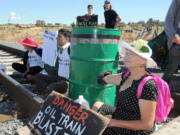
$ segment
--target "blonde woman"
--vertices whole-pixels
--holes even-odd
[[[142,94],[141,94],[140,98],[137,98],[137,92],[138,86],[140,82],[143,78],[152,75],[145,69],[148,67],[153,67],[157,65],[151,58],[152,51],[148,46],[146,41],[141,40],[137,40],[130,44],[123,42],[120,43],[121,50],[120,54],[124,56],[124,63],[126,67],[130,73],[125,78],[124,75],[126,73],[122,73],[114,75],[110,74],[110,75],[103,76],[99,82],[113,84],[117,86],[117,90],[115,103],[115,107],[112,107],[101,102],[96,102],[93,107],[95,109],[102,113],[107,114],[112,114],[112,118],[103,134],[104,135],[148,135],[155,130],[154,118],[155,119],[156,102],[158,97],[158,92],[157,87],[154,80],[148,80],[145,84],[142,90]]]

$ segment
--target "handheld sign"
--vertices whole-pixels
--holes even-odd
[[[54,92],[52,92],[48,97],[43,105],[41,109],[37,114],[32,120],[30,125],[33,130],[36,134],[43,135],[47,134],[50,135],[101,135],[103,132],[109,121],[110,120],[97,113],[80,105],[80,104],[74,102],[70,99],[58,93]]]
[[[78,16],[77,19],[77,26],[82,27],[96,27],[98,24],[98,16],[97,15],[93,15],[91,16],[85,15],[87,16]]]
[[[51,66],[55,66],[55,63],[57,55],[57,42],[56,38],[57,36],[57,32],[55,31],[45,31],[43,35],[43,46],[42,61],[43,61],[47,64]]]

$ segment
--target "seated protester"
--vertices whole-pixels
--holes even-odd
[[[113,10],[111,5],[110,2],[111,1],[106,0],[104,6],[104,10],[105,10],[104,14],[105,20],[105,28],[109,28],[114,29],[117,23],[118,24],[121,20],[121,19],[117,13]]]
[[[45,92],[44,90],[46,89],[47,85],[53,81],[54,78],[56,82],[56,78],[58,78],[58,61],[56,57],[55,67],[51,66],[47,64],[44,64],[44,71],[46,72],[41,72],[41,73],[36,75],[31,78],[31,81],[36,84],[36,90],[34,91],[38,91],[40,93],[44,94]],[[59,52],[58,48],[57,51],[58,52]]]
[[[36,43],[35,42],[32,38],[28,37],[23,40],[24,41],[19,41],[20,45],[21,43],[27,51],[26,51],[24,56],[23,61],[24,64],[14,63],[12,65],[13,69],[14,69],[19,72],[24,74],[25,77],[29,79],[34,75],[39,74],[37,73],[41,72],[44,67],[44,64],[42,60],[42,48],[38,47],[38,44]]]
[[[69,31],[65,29],[60,29],[58,32],[57,40],[57,44],[59,48],[58,51],[57,59],[56,61],[56,65],[54,69],[58,67],[58,71],[56,75],[47,74],[49,75],[38,74],[31,79],[36,83],[38,91],[46,96],[53,90],[57,91],[58,92],[63,94],[67,92],[68,88],[69,71],[70,65],[70,38],[71,34],[70,31]],[[54,71],[56,71],[55,69]]]
[[[99,101],[98,101],[93,105],[93,109],[104,114],[112,114],[112,118],[109,123],[103,134],[104,135],[111,135],[109,134],[116,135],[148,135],[152,133],[155,129],[155,117],[156,107],[158,95],[158,89],[156,84],[153,79],[147,80],[144,85],[142,91],[141,95],[138,99],[137,92],[138,86],[143,78],[152,75],[145,68],[151,68],[156,66],[156,64],[151,58],[152,51],[147,45],[146,41],[139,40],[130,44],[123,42],[120,43],[120,46],[126,50],[122,51],[125,53],[124,58],[124,63],[129,72],[129,74],[125,76],[125,73],[120,73],[115,75],[109,74],[104,75],[98,77],[98,82],[102,84],[107,84],[107,83],[116,85],[117,87],[115,103],[115,107],[110,106]]]

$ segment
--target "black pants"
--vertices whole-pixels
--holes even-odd
[[[167,70],[163,76],[163,79],[168,83],[170,83],[171,79],[173,75],[176,71],[178,67],[178,66],[180,63],[180,50],[178,50],[173,46],[172,46],[169,52],[169,63],[167,69]]]
[[[13,63],[12,66],[12,68],[19,72],[24,73],[25,73],[25,72],[27,69],[25,65],[17,63]],[[25,74],[35,75],[42,71],[42,68],[39,66],[33,66],[35,67],[30,67],[28,72]]]
[[[69,84],[66,78],[57,76],[54,76],[39,74],[36,75],[31,78],[31,81],[35,83],[37,86],[37,91],[44,93],[42,92],[44,92],[48,94],[53,90],[57,91],[58,92],[63,94],[67,92],[68,90],[68,86]]]

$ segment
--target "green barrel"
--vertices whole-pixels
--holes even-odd
[[[77,27],[72,29],[72,36],[71,41],[72,45],[71,54],[70,77],[70,89],[69,94],[70,98],[75,99],[73,100],[78,99],[79,95],[83,95],[85,99],[89,102],[91,108],[95,101],[101,101],[113,106],[114,105],[115,97],[116,86],[109,84],[105,86],[102,85],[97,83],[97,76],[101,74],[102,72],[107,71],[112,71],[113,75],[117,73],[118,63],[118,45],[120,37],[120,32],[121,31],[112,29],[88,28],[79,28]]]

